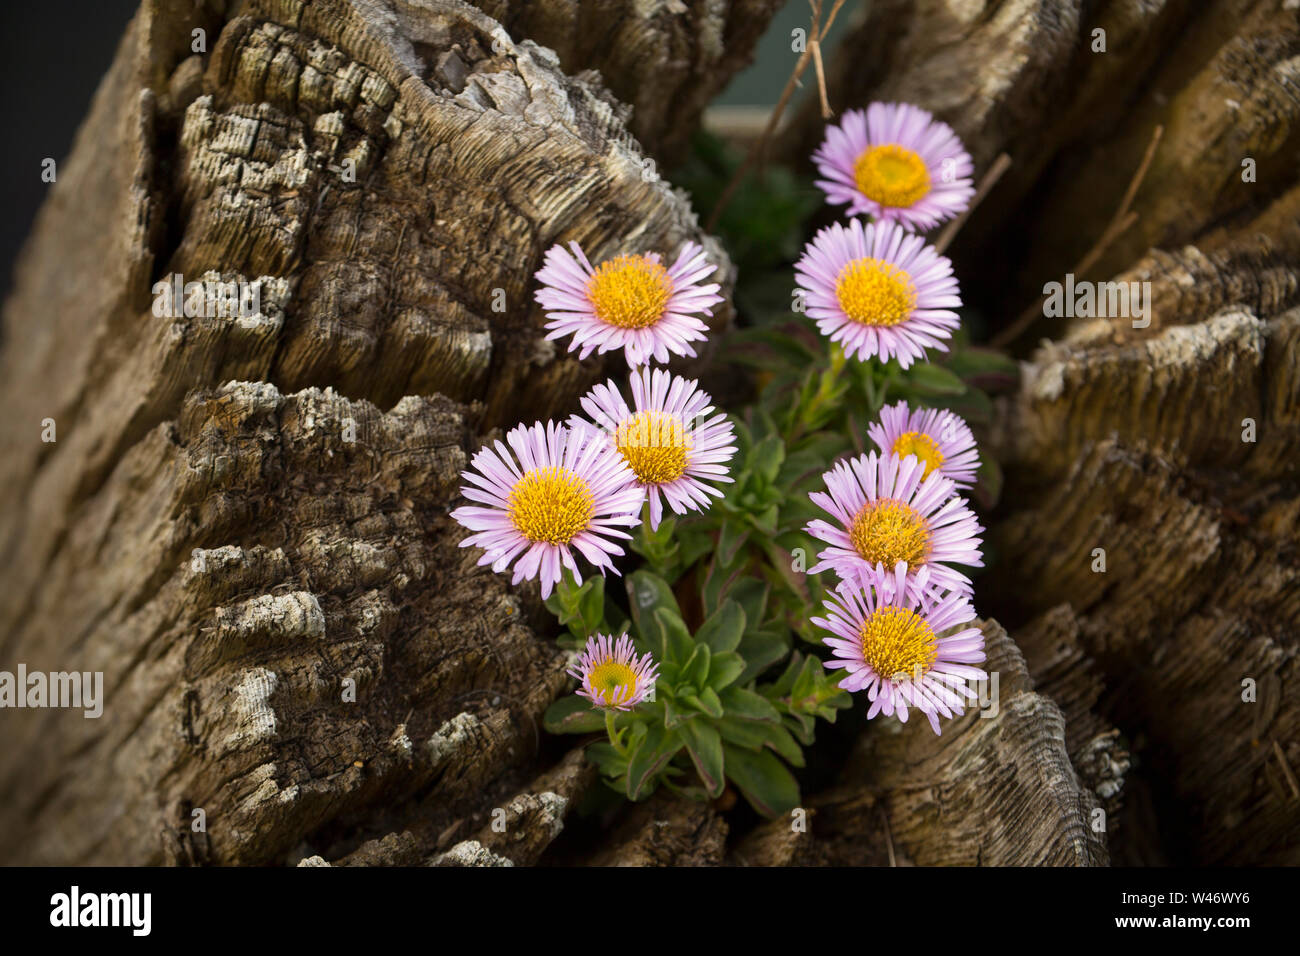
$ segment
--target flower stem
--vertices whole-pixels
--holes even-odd
[[[618,753],[627,757],[627,752],[621,740],[622,733],[615,728],[615,709],[607,707],[605,710],[605,721],[607,733],[611,744]]]
[[[818,426],[817,416],[825,404],[833,399],[842,373],[847,364],[845,353],[838,343],[831,342],[829,350],[830,365],[821,375],[817,390],[797,417],[794,437],[800,436],[805,428]]]

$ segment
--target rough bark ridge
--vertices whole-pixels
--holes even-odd
[[[104,670],[108,701],[99,721],[62,711],[8,711],[0,775],[0,852],[7,861],[105,863],[293,861],[312,854],[365,859],[369,840],[408,831],[423,858],[439,850],[444,832],[473,834],[493,806],[552,819],[568,801],[559,782],[507,802],[533,772],[541,711],[563,688],[563,657],[523,623],[524,609],[498,577],[474,568],[445,515],[467,455],[487,427],[566,411],[606,364],[568,360],[543,341],[529,281],[549,244],[575,238],[597,258],[628,248],[672,251],[686,238],[704,241],[727,275],[727,260],[664,181],[644,176],[641,152],[622,126],[625,110],[592,80],[563,75],[549,50],[512,40],[487,15],[460,3],[240,3],[224,14],[186,3],[146,3],[130,28],[31,239],[5,314],[3,496],[0,658],[40,670]],[[246,316],[155,316],[150,285],[173,272],[195,281],[209,272],[256,287],[261,310]],[[55,419],[57,443],[33,441],[32,423]],[[207,31],[209,53],[189,54],[193,28]]]
[[[754,47],[782,0],[712,0],[706,3],[686,3],[681,0],[620,0],[603,3],[558,3],[523,0],[476,0],[475,4],[501,23],[518,39],[528,39],[555,50],[565,71],[573,75],[588,68],[598,70],[605,85],[634,110],[628,127],[647,151],[669,163],[680,159],[705,107],[735,73],[752,62]]]
[[[1300,761],[1300,640],[1300,578],[1294,533],[1300,510],[1296,465],[1300,444],[1300,386],[1295,371],[1300,335],[1300,291],[1293,265],[1280,285],[1268,281],[1279,250],[1224,250],[1209,256],[1190,246],[1177,254],[1155,252],[1119,278],[1151,280],[1156,301],[1151,327],[1140,334],[1116,333],[1112,322],[1079,323],[1062,342],[1043,347],[1026,369],[1022,392],[1007,409],[1005,452],[1016,478],[1018,506],[996,530],[994,541],[1022,572],[1014,593],[1002,596],[1017,616],[1061,605],[1028,630],[1052,630],[1103,673],[1109,688],[1106,712],[1132,736],[1142,735],[1147,783],[1158,790],[1161,834],[1173,845],[1191,847],[1194,861],[1222,863],[1297,863],[1300,805],[1293,769]],[[1104,550],[1105,573],[1097,573],[1098,548]],[[1300,245],[1290,244],[1283,255],[1295,257]],[[1032,662],[1035,644],[1024,644]]]
[[[981,580],[982,593],[1015,635],[1037,682],[1067,713],[1067,748],[1110,812],[1111,850],[1123,862],[1294,863],[1300,860],[1300,673],[1300,576],[1295,547],[1300,390],[1295,371],[1300,299],[1300,191],[1295,160],[1300,144],[1300,27],[1296,5],[1265,0],[1155,3],[1006,0],[964,5],[875,2],[849,44],[875,44],[882,56],[839,57],[831,72],[832,103],[848,108],[875,99],[903,99],[930,108],[957,128],[982,170],[1004,149],[1015,163],[953,246],[958,275],[993,316],[994,328],[1083,258],[1115,211],[1158,124],[1165,130],[1131,206],[1137,218],[1078,279],[1150,282],[1149,326],[1135,328],[1129,316],[1043,321],[1036,327],[1053,336],[1026,363],[1020,393],[1003,404],[992,441],[1007,476],[1007,509],[991,530],[1003,571]],[[1134,754],[1128,785],[1138,805],[1121,807],[1112,778]],[[805,147],[822,134],[809,109],[793,138]]]

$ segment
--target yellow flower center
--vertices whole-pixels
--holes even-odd
[[[625,419],[617,426],[615,438],[618,449],[640,481],[647,484],[672,482],[685,473],[691,442],[681,419],[668,413],[646,410]]]
[[[594,691],[604,691],[604,702],[610,705],[620,703],[635,694],[637,687],[637,678],[632,668],[626,664],[613,660],[607,660],[595,666],[588,676],[589,683]]]
[[[857,552],[872,565],[883,564],[884,568],[892,571],[899,560],[905,561],[910,569],[914,569],[925,562],[929,552],[930,532],[922,516],[904,503],[894,499],[881,499],[866,504],[854,519],[850,532],[850,540]]]
[[[857,187],[864,195],[886,207],[910,207],[929,193],[931,187],[929,172],[925,162],[916,152],[896,144],[887,144],[867,148],[854,162],[854,176]]]
[[[924,675],[937,660],[937,647],[934,631],[916,611],[899,607],[880,607],[860,625],[859,629],[864,659],[878,676],[887,679],[914,679]]]
[[[928,478],[931,473],[942,465],[944,457],[936,441],[929,435],[922,432],[911,431],[901,434],[895,441],[892,449],[901,459],[914,454],[925,466],[923,478]]]
[[[570,470],[559,466],[549,466],[526,472],[513,487],[508,500],[508,514],[515,527],[531,542],[547,542],[553,544],[566,544],[589,524],[595,509],[594,497],[586,482]]]
[[[915,306],[916,292],[910,277],[906,272],[891,263],[873,258],[860,258],[845,264],[837,279],[836,293],[839,304],[851,320],[864,324],[875,326],[895,326],[906,320]]]
[[[673,290],[673,282],[664,266],[641,255],[623,255],[601,264],[587,281],[587,294],[598,318],[605,323],[624,329],[642,329],[653,325],[661,319]]]

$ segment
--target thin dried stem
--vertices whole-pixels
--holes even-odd
[[[821,19],[821,0],[809,0],[812,11],[810,50],[812,54],[818,87],[822,118],[827,121],[832,118],[834,114],[830,107],[823,61],[820,46],[820,36],[818,25]]]
[[[999,155],[981,180],[976,192],[967,208],[957,217],[946,225],[938,237],[934,245],[935,250],[942,253],[947,249],[961,228],[976,208],[988,194],[1013,163],[1006,152]]]
[[[745,176],[762,155],[792,96],[800,78],[813,56],[813,51],[830,29],[845,0],[836,0],[824,25],[819,29],[816,24],[812,25],[813,41],[802,53],[793,70],[791,75],[758,140],[752,145],[743,162],[733,175],[714,207],[705,225],[705,230],[710,233],[714,231],[721,214],[732,198]]]
[[[818,86],[822,117],[825,121],[834,118],[834,112],[830,107],[822,57],[820,49],[820,41],[813,40],[811,46]]]
[[[1300,800],[1300,783],[1297,778],[1287,759],[1284,751],[1275,738],[1271,744],[1281,768],[1284,776],[1295,798]]]
[[[1097,241],[1069,272],[1075,275],[1082,275],[1094,266],[1111,244],[1137,221],[1139,215],[1129,209],[1148,171],[1163,133],[1163,126],[1157,125],[1140,164],[1131,179],[1117,210]],[[1022,312],[1015,321],[993,337],[990,344],[995,347],[1004,347],[1013,342],[1041,315],[1046,296],[1042,296]]]
[[[887,810],[881,804],[881,815],[883,823],[889,862],[890,867],[897,867],[897,862]]]

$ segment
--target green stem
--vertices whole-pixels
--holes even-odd
[[[828,368],[821,374],[818,388],[804,408],[796,414],[794,431],[790,438],[792,440],[800,436],[808,426],[815,422],[817,414],[821,411],[823,405],[832,400],[839,382],[841,375],[847,364],[845,353],[838,343],[831,342],[829,349],[830,362]]]
[[[615,712],[613,708],[605,708],[605,721],[607,733],[611,744],[620,755],[627,756],[627,751],[621,741],[622,733],[615,728]]]
[[[873,410],[878,413],[880,409],[886,403],[889,390],[895,379],[894,367],[890,364],[885,367],[885,372],[878,397],[878,403]]]

